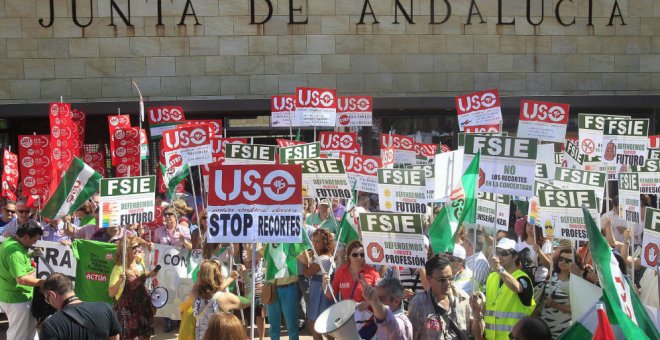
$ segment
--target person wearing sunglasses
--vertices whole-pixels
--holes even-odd
[[[117,315],[110,305],[104,302],[84,302],[75,295],[71,279],[60,273],[54,273],[47,278],[41,288],[47,303],[52,306],[58,311],[42,323],[40,333],[40,338],[45,339],[89,339],[100,338],[112,340],[119,340],[121,328]]]
[[[366,283],[374,286],[380,277],[379,273],[371,266],[365,263],[365,249],[360,241],[356,240],[348,244],[346,252],[347,256],[346,258],[347,262],[338,268],[332,281],[332,287],[336,298],[344,300],[351,299],[358,303],[364,302],[363,291],[358,281],[360,277],[364,277]],[[325,273],[324,278],[323,290],[328,299],[332,300],[332,296],[329,289],[325,289],[326,285],[330,283],[329,273]],[[366,302],[363,306],[367,306]]]
[[[472,324],[479,324],[482,320],[470,318],[474,314],[469,303],[469,295],[453,285],[454,277],[449,256],[445,254],[436,254],[425,263],[426,277],[431,287],[423,294],[417,294],[409,304],[408,313],[413,329],[413,339],[440,339],[444,340],[453,339],[466,339],[476,331],[481,331],[480,327]]]
[[[174,207],[170,206],[163,209],[163,217],[164,225],[159,226],[155,231],[155,238],[154,242],[156,243],[170,245],[177,247],[183,247],[189,250],[192,249],[191,235],[188,227],[185,226],[178,223]]]
[[[18,227],[26,223],[31,220],[30,217],[31,210],[27,205],[25,200],[19,200],[15,206],[15,210],[16,218],[6,224],[4,229],[3,236],[6,237],[11,237],[16,236],[16,232]]]
[[[483,316],[485,323],[485,337],[489,340],[508,339],[512,329],[516,322],[526,316],[530,316],[534,310],[536,304],[533,298],[533,290],[532,281],[528,275],[520,269],[521,264],[516,250],[516,242],[507,238],[503,238],[496,244],[496,256],[491,258],[491,268],[494,272],[489,275],[486,285],[485,308],[481,302],[473,301],[478,316],[485,309]]]
[[[552,333],[553,338],[557,338],[560,334],[570,326],[572,318],[569,291],[569,286],[570,274],[575,263],[573,260],[571,248],[567,249],[561,249],[556,259],[554,267],[554,272],[544,291],[546,295],[545,306],[540,316],[548,325]]]
[[[4,229],[7,224],[16,219],[16,202],[15,202],[11,200],[6,200],[4,206],[2,209],[2,214],[0,217],[0,235],[4,233]]]

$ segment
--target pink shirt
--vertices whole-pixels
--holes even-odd
[[[163,224],[155,230],[154,235],[154,242],[159,244],[163,244],[170,245],[178,247],[183,247],[183,243],[181,242],[180,237],[182,234],[186,241],[191,241],[191,237],[189,229],[178,224],[171,233]]]

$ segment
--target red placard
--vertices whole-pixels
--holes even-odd
[[[50,135],[18,135],[19,147],[20,170],[23,195],[47,195],[52,173],[50,158]]]
[[[377,168],[382,168],[382,158],[377,156],[365,156],[365,155],[341,152],[340,157],[345,167],[345,171],[355,173],[372,176],[377,176]]]
[[[359,153],[359,145],[357,141],[357,133],[353,132],[319,132],[318,139],[320,143],[321,147],[321,151],[330,152],[346,152]]]
[[[499,133],[501,129],[499,124],[489,124],[485,125],[477,125],[465,126],[463,132],[468,133]]]
[[[291,95],[275,95],[271,97],[271,113],[287,113],[295,111],[295,96]]]
[[[210,125],[206,124],[202,125],[181,125],[174,129],[163,132],[163,141],[162,145],[165,152],[176,151],[181,151],[185,149],[200,147],[198,146],[210,145],[212,129]]]
[[[3,159],[2,189],[1,196],[16,201],[17,197],[17,192],[19,175],[18,166],[18,156],[11,152],[4,148]]]
[[[83,155],[82,160],[100,174],[104,177],[106,177],[106,173],[105,154],[102,152],[84,152]]]
[[[380,133],[380,144],[381,148],[387,148],[392,147],[396,150],[414,151],[415,142],[414,138],[402,135],[394,134],[388,134]]]
[[[519,119],[525,121],[533,121],[556,124],[562,124],[566,125],[568,122],[569,104],[556,103],[531,100],[522,100],[521,103],[520,114]]]
[[[296,109],[314,108],[337,109],[337,101],[336,90],[332,89],[303,87],[296,87],[296,98],[295,105]]]
[[[455,103],[458,116],[495,107],[499,107],[500,105],[499,91],[495,89],[477,92],[455,97]],[[467,126],[470,124],[464,124]]]
[[[130,129],[130,117],[127,115],[118,115],[114,116],[108,116],[108,122],[110,138],[110,145],[111,163],[114,167],[116,165],[115,150],[115,132],[119,129]]]
[[[649,148],[660,148],[660,135],[655,135],[653,136],[649,136]]]
[[[380,152],[381,156],[382,166],[384,168],[390,167],[394,165],[394,148],[392,147],[382,148],[381,146]]]
[[[82,149],[85,141],[86,127],[86,114],[83,112],[73,108],[72,113],[72,122],[74,127],[77,134],[73,137],[74,143],[74,147],[73,152],[76,157],[80,157],[82,153]]]
[[[373,100],[371,96],[338,96],[337,115],[337,126],[371,126],[372,122]]]
[[[278,147],[288,147],[298,145],[306,144],[306,142],[302,141],[291,140],[285,139],[276,139],[276,140]]]
[[[140,174],[140,163],[141,159],[140,152],[140,132],[138,127],[132,127],[128,128],[119,128],[115,130],[114,137],[114,144],[115,154],[113,157],[116,168],[116,177],[139,176]]]
[[[451,152],[452,151],[451,147],[447,146],[449,145],[443,144],[441,146],[441,152],[443,153],[447,152]]]
[[[62,175],[66,170],[73,159],[76,143],[74,140],[77,130],[72,121],[71,106],[69,103],[51,103],[49,107],[50,131],[50,143],[51,157],[50,161],[52,165],[52,177],[51,188],[56,188],[60,180]]]
[[[223,135],[223,128],[222,121],[221,119],[217,119],[215,120],[186,120],[186,124],[190,125],[194,125],[205,124],[210,125],[212,129],[211,132],[211,137],[222,137]]]
[[[417,143],[415,144],[415,148],[416,156],[419,158],[427,158],[434,157],[436,153],[438,145],[436,144]]]
[[[159,107],[151,107],[147,109],[148,115],[148,120],[150,125],[166,124],[169,123],[184,122],[185,120],[183,108],[179,106],[163,106]]]
[[[224,165],[211,168],[211,172],[208,197],[208,206],[221,206],[245,204],[250,206],[273,205],[285,205],[302,204],[302,169],[300,165],[277,165]]]

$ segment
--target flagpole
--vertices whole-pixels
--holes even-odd
[[[200,222],[200,220],[199,222],[200,216],[198,210],[197,198],[196,197],[195,185],[192,174],[192,168],[189,172],[189,176],[191,183],[191,188],[193,197],[193,201],[194,209],[196,216],[196,220],[199,227]],[[200,170],[198,165],[198,167],[197,166],[199,172]]]
[[[293,140],[292,127],[292,115],[290,110],[289,112],[289,128],[290,136],[290,140]]]
[[[207,206],[206,199],[207,194],[203,179],[201,168],[198,165],[198,177],[200,185],[201,195],[202,199],[202,203],[203,207],[206,207]]]
[[[323,293],[325,294],[326,291],[329,290],[333,298],[335,304],[336,302],[337,304],[337,300],[333,290],[332,285],[326,285],[326,288]],[[313,252],[315,259],[318,259],[318,255],[313,245],[312,245],[311,249]],[[326,272],[321,263],[319,263],[320,269],[322,273],[323,277],[326,273]],[[338,243],[335,246],[335,250],[337,249]],[[307,231],[303,229],[303,232],[307,233]]]
[[[477,240],[477,233],[478,225],[475,220],[475,223],[473,233],[473,244],[472,246],[473,250],[473,265],[476,258]],[[480,180],[480,173],[478,170],[476,178],[476,183],[474,192],[475,202],[475,211],[478,205],[478,192]],[[475,290],[475,286],[473,282],[472,287],[472,294],[474,294]],[[495,215],[497,219],[497,208],[496,206]],[[497,227],[495,222],[495,230],[497,230]],[[466,265],[467,267],[467,263],[466,261]]]
[[[254,340],[255,334],[254,336],[255,318],[255,296],[256,284],[255,275],[256,259],[255,261],[256,255],[256,249],[257,243],[251,243],[251,254],[252,252],[251,261],[251,280],[252,284],[251,305],[250,309],[251,314],[250,335],[251,340]],[[281,325],[277,325],[278,328]]]

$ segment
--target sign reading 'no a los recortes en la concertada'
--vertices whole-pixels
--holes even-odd
[[[465,24],[471,25],[474,17],[479,24],[485,24],[484,15],[478,6],[476,0],[430,0],[429,14],[421,17],[428,18],[428,24],[442,24],[448,21],[453,13],[452,2],[455,6],[458,2],[469,2],[469,8],[467,12],[458,14],[466,17]],[[249,6],[250,24],[265,24],[272,18],[274,11],[272,0],[249,0]],[[559,0],[554,7],[552,17],[563,26],[571,26],[576,24],[577,6],[570,0]],[[131,0],[120,5],[114,0],[103,2],[103,6],[109,6],[110,20],[109,26],[116,26],[115,16],[127,26],[133,26],[131,19]],[[526,0],[526,24],[537,26],[542,24],[546,15],[544,10],[545,6],[545,0]],[[307,12],[311,9],[304,5],[305,1],[299,0],[288,0],[288,24],[308,24]],[[395,0],[393,4],[395,16],[393,24],[399,24],[400,18],[410,24],[416,24],[418,19],[414,17],[414,0],[405,5],[399,0]],[[90,13],[78,13],[77,2],[86,0],[71,0],[71,18],[74,24],[82,28],[90,26],[94,20],[93,0],[89,0]],[[200,25],[195,8],[195,0],[178,0],[181,15],[178,25],[186,25],[186,19],[194,20],[194,25]],[[360,18],[356,25],[365,24],[365,17],[371,17],[371,24],[379,24],[378,15],[384,15],[390,13],[375,13],[372,4],[382,0],[363,0],[361,7]],[[611,4],[611,10],[603,8],[602,13],[610,13],[607,26],[613,26],[617,17],[621,25],[626,25],[622,12],[617,0]],[[52,26],[55,20],[55,9],[54,0],[39,0],[39,6],[49,6],[49,17],[46,21],[43,17],[38,19],[41,26],[45,28]],[[498,0],[497,13],[497,25],[516,25],[516,18],[508,16],[503,6],[503,0]],[[158,18],[156,26],[163,26],[163,0],[152,1],[154,16]],[[587,0],[588,10],[586,26],[593,26],[594,0]],[[266,6],[268,10],[257,14],[257,5]],[[237,1],[235,0],[217,0],[220,1]],[[488,18],[490,13],[485,13]]]

